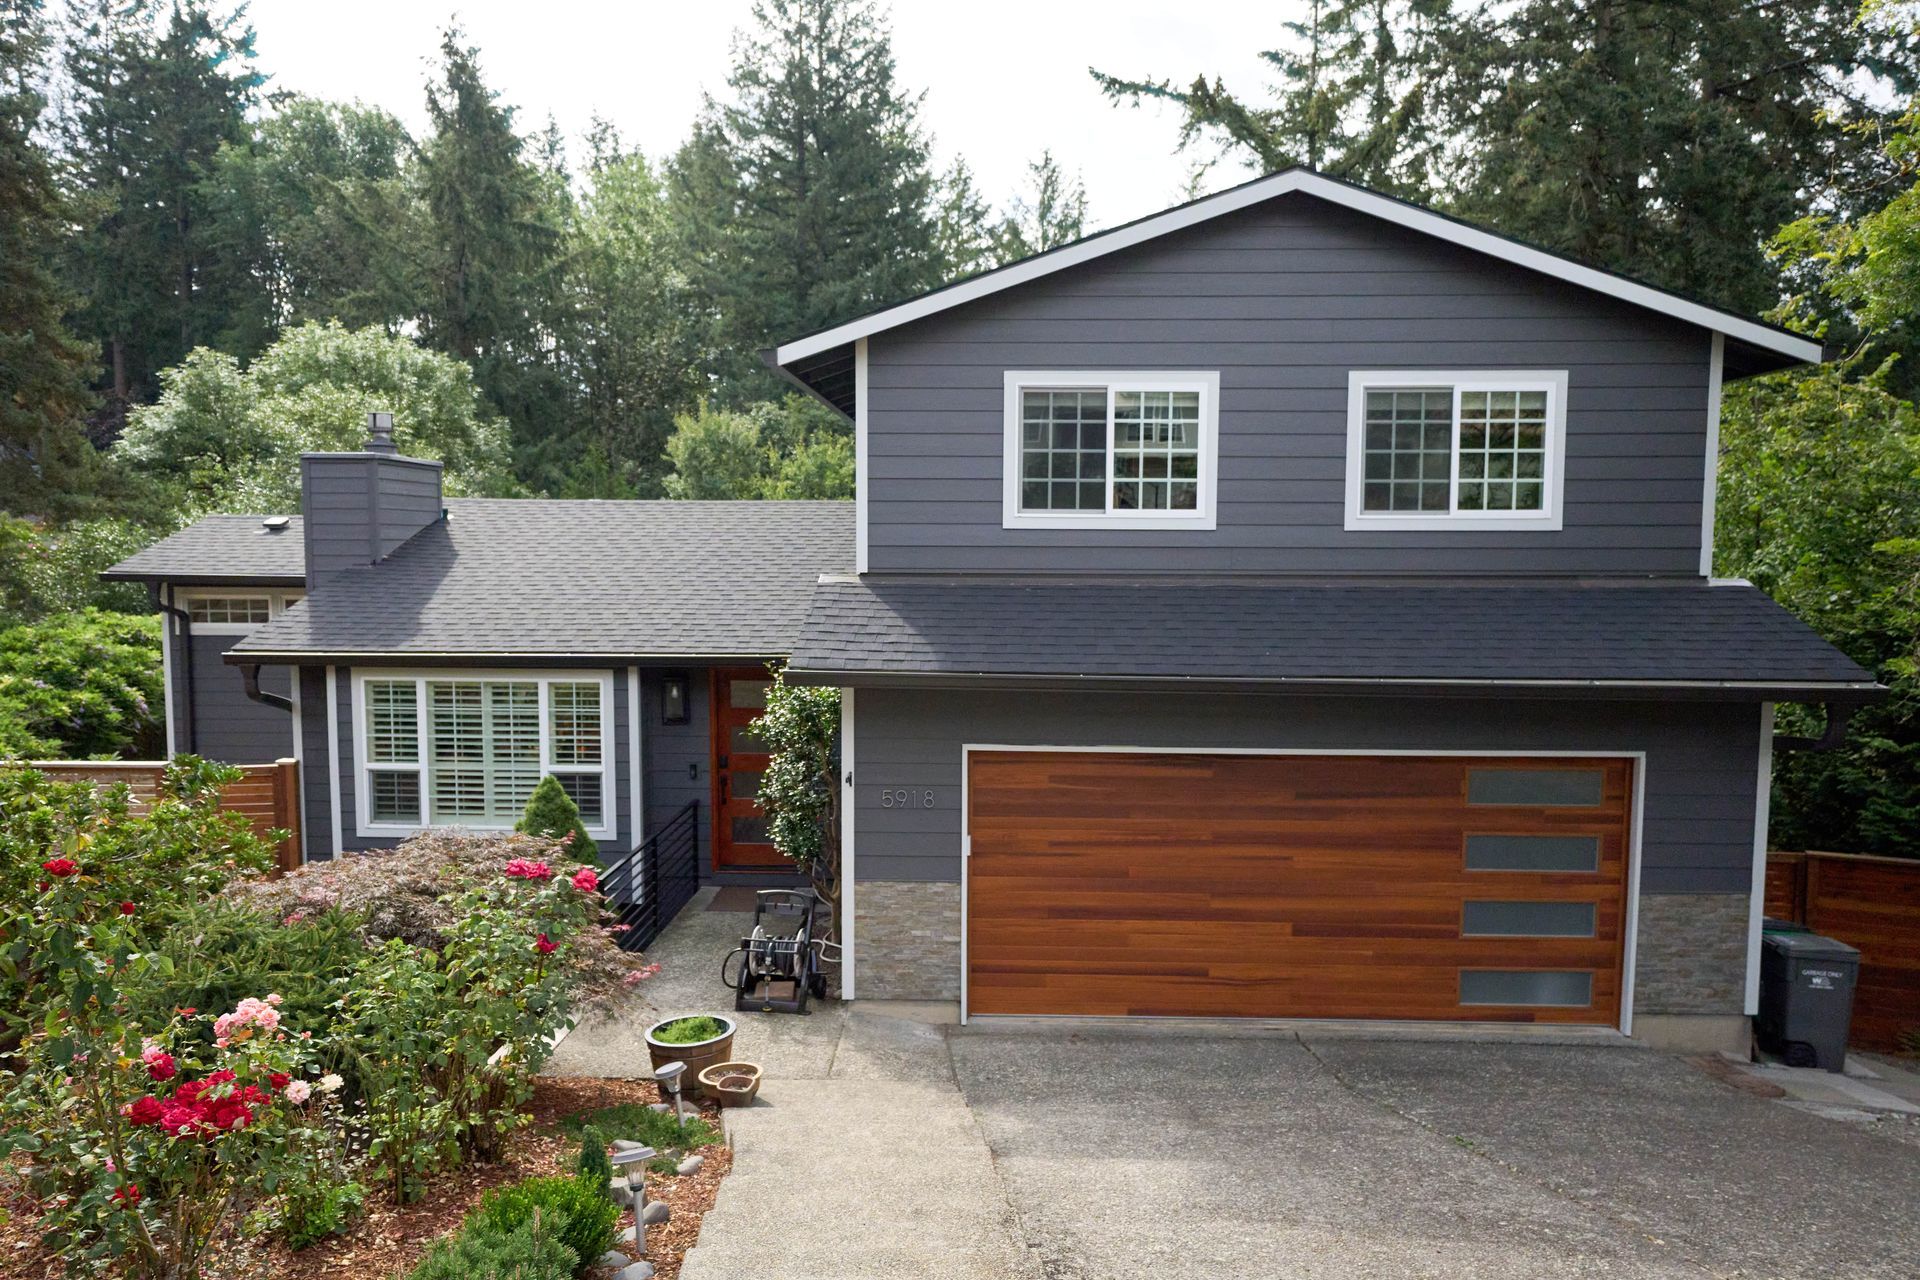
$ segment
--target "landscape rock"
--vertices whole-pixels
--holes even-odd
[[[651,1110],[661,1113],[667,1113],[672,1111],[673,1107],[669,1104],[665,1102],[657,1102],[649,1104]]]
[[[670,1219],[671,1213],[670,1207],[665,1201],[650,1201],[643,1211],[642,1220],[645,1225],[654,1225],[666,1223]]]
[[[631,1208],[634,1198],[632,1190],[624,1180],[615,1180],[609,1184],[608,1191],[612,1200],[623,1208]]]
[[[632,1260],[626,1255],[617,1251],[609,1250],[598,1258],[597,1265],[616,1269],[624,1268],[631,1264]]]
[[[612,1143],[613,1150],[622,1152],[643,1149],[647,1144],[638,1141],[619,1139],[615,1139]]]
[[[655,1273],[654,1265],[644,1260],[638,1260],[618,1273],[614,1280],[651,1280]]]
[[[699,1171],[704,1162],[704,1157],[697,1155],[691,1155],[676,1166],[675,1173],[679,1176],[689,1176]]]

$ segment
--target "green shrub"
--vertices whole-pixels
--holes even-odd
[[[305,1248],[342,1230],[364,1210],[365,1190],[357,1181],[323,1186],[311,1194],[288,1194],[279,1225],[290,1247],[296,1250]]]
[[[578,807],[555,777],[548,775],[542,779],[531,794],[523,816],[514,829],[518,832],[555,839],[569,839],[566,845],[568,855],[586,863],[597,860],[597,845],[587,834]]]
[[[504,1232],[489,1227],[471,1226],[452,1238],[437,1242],[430,1253],[409,1274],[408,1280],[570,1280],[579,1265],[575,1253],[543,1224],[530,1221],[518,1229]]]
[[[477,1229],[503,1235],[519,1230],[538,1219],[578,1260],[573,1272],[581,1274],[615,1243],[620,1209],[606,1193],[604,1184],[594,1188],[576,1177],[548,1176],[532,1178],[489,1192],[470,1219],[467,1230]]]
[[[659,1112],[644,1104],[626,1103],[564,1117],[562,1129],[570,1135],[582,1137],[590,1130],[607,1139],[638,1142],[661,1151],[689,1151],[719,1142],[720,1135],[711,1124],[695,1113],[682,1122],[671,1112]]]
[[[723,1034],[726,1029],[725,1024],[710,1016],[700,1015],[677,1019],[665,1024],[652,1033],[656,1040],[670,1044],[694,1044],[713,1039]]]
[[[161,741],[164,706],[159,617],[84,609],[0,630],[0,758],[97,758],[155,756],[165,749]]]
[[[581,1130],[581,1151],[577,1161],[577,1177],[583,1182],[604,1191],[612,1180],[612,1167],[607,1150],[607,1141],[596,1127],[589,1125]]]

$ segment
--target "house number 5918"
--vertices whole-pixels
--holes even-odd
[[[882,808],[934,808],[934,791],[930,789],[901,789],[882,789],[880,799]]]

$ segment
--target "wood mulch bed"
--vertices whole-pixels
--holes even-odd
[[[496,1165],[470,1165],[436,1176],[421,1202],[399,1208],[375,1197],[367,1214],[346,1233],[293,1253],[277,1242],[250,1240],[233,1233],[219,1244],[208,1274],[218,1278],[271,1277],[275,1280],[371,1280],[404,1276],[426,1253],[434,1241],[454,1232],[488,1189],[530,1176],[571,1171],[579,1149],[559,1128],[560,1119],[575,1113],[630,1102],[650,1103],[660,1099],[653,1082],[542,1076],[529,1109],[535,1123],[510,1141],[508,1157]],[[661,1280],[674,1280],[731,1165],[731,1149],[721,1143],[701,1149],[703,1167],[688,1177],[648,1173],[648,1199],[669,1203],[670,1221],[647,1228],[647,1256]],[[59,1280],[64,1274],[60,1258],[39,1244],[34,1205],[8,1180],[0,1183],[0,1205],[7,1217],[0,1225],[0,1276],[10,1280]],[[700,1103],[699,1112],[718,1128],[717,1107]],[[631,1210],[622,1212],[621,1230],[633,1223]],[[589,1275],[604,1277],[612,1272],[596,1267]]]

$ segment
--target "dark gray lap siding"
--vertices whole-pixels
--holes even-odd
[[[1703,331],[1302,197],[1267,204],[870,339],[868,461],[870,567],[877,571],[947,569],[1029,571],[1615,573],[1693,574],[1698,568],[1710,340]],[[1362,369],[1567,369],[1569,376],[1564,530],[1553,533],[1349,533],[1343,528],[1348,373]],[[1128,369],[1217,369],[1221,375],[1219,527],[1211,533],[1002,529],[1003,379],[1007,369]]]
[[[177,647],[189,650],[192,667],[192,742],[189,748],[189,730],[181,717],[175,717],[176,751],[192,750],[201,757],[236,764],[269,763],[293,755],[292,714],[247,698],[241,669],[224,663],[222,656],[239,638],[228,634],[194,634],[188,644]],[[263,667],[259,676],[262,690],[288,696],[292,684],[287,667]],[[182,663],[176,654],[176,668]],[[181,687],[176,674],[175,688]]]
[[[962,745],[1193,747],[1466,751],[1646,752],[1641,888],[1652,893],[1745,893],[1751,881],[1759,712],[1754,704],[1358,699],[1236,695],[966,691],[861,688],[856,692],[855,751],[857,877],[862,880],[951,881],[959,878]],[[933,808],[884,807],[881,798],[888,788],[933,793]]]

